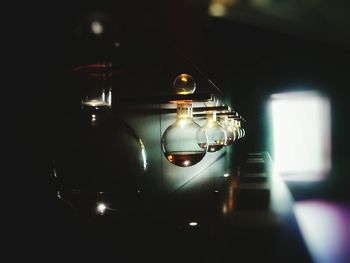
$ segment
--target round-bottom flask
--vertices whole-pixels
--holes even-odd
[[[227,138],[226,142],[226,146],[228,146],[232,144],[236,139],[236,135],[235,134],[231,129],[228,122],[228,116],[222,116],[224,117],[220,117],[220,123],[221,127],[225,130]]]
[[[167,160],[173,164],[178,166],[185,167],[195,165],[203,159],[206,153],[207,145],[207,137],[204,131],[192,118],[192,103],[178,103],[177,108],[177,120],[165,130],[162,137],[162,150]]]
[[[103,214],[114,213],[122,214],[131,212],[140,205],[145,179],[147,162],[145,148],[141,140],[135,133],[133,129],[116,114],[112,111],[110,75],[110,65],[100,64],[78,68],[78,84],[85,91],[82,95],[82,107],[80,111],[64,119],[56,132],[54,148],[54,178],[57,189],[57,196],[70,206],[83,213]]]
[[[214,112],[208,112],[207,115],[207,120],[203,127],[203,129],[207,135],[208,139],[207,151],[210,152],[214,152],[218,151],[223,148],[226,144],[227,140],[227,135],[223,127],[217,122],[216,117],[216,112],[212,111]]]
[[[54,167],[55,171],[55,180],[57,185],[58,195],[65,203],[80,211],[101,214],[114,212],[123,213],[132,210],[138,206],[143,188],[143,182],[147,163],[144,145],[131,128],[123,121],[114,117],[110,109],[93,109],[85,110],[68,121],[58,130],[56,143]]]

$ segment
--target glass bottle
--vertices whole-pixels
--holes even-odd
[[[121,214],[128,213],[137,208],[140,203],[147,167],[146,153],[144,144],[131,127],[116,114],[112,110],[111,65],[107,64],[97,64],[76,68],[74,72],[78,80],[77,84],[82,85],[81,110],[63,120],[56,133],[54,156],[54,167],[55,181],[57,188],[57,196],[74,209],[83,213],[91,213],[101,215],[115,213]]]
[[[207,151],[210,152],[215,152],[219,150],[225,146],[227,141],[227,135],[223,127],[218,123],[215,111],[208,111],[206,115],[206,122],[203,127],[202,127],[206,134],[207,134],[208,140],[208,146]]]
[[[192,105],[192,100],[176,100],[177,108],[177,116],[175,122],[164,131],[161,141],[162,149],[164,155],[169,162],[180,167],[186,167],[195,165],[203,159],[207,150],[208,142],[206,134],[199,124],[198,124],[193,120]],[[182,74],[174,79],[174,89],[178,95],[182,95],[193,94],[195,87],[195,83],[191,76],[187,74]]]

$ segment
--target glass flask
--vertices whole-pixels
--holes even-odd
[[[173,83],[173,86],[175,90],[176,94],[180,95],[184,95],[193,94],[196,88],[196,84],[192,77],[190,75],[186,74],[179,74],[175,79]]]
[[[98,64],[76,69],[78,83],[83,86],[83,91],[80,111],[65,119],[57,130],[54,153],[54,174],[58,197],[71,207],[83,213],[91,213],[99,215],[110,214],[123,214],[131,212],[140,205],[147,167],[145,146],[133,129],[112,110],[112,97],[110,65],[104,64]]]
[[[225,130],[227,138],[226,142],[226,146],[230,145],[236,140],[236,136],[234,132],[229,125],[229,121],[228,116],[220,116],[219,120],[220,120],[219,122],[221,126]]]
[[[208,140],[205,131],[193,120],[192,101],[188,100],[177,100],[177,116],[176,121],[165,130],[161,139],[162,151],[168,161],[173,164],[182,167],[186,167],[195,165],[203,159],[207,151]],[[192,78],[192,77],[186,74],[180,74],[173,83],[175,91],[178,95],[193,94],[195,87],[195,83]]]
[[[235,121],[236,120],[232,118],[228,118],[227,122],[227,126],[230,131],[234,134],[235,140],[235,141],[238,140],[239,135],[238,132]]]
[[[206,122],[202,127],[206,134],[207,134],[208,140],[208,146],[207,151],[210,152],[215,152],[219,150],[225,146],[227,142],[227,135],[224,128],[218,123],[215,111],[208,111],[206,114]]]

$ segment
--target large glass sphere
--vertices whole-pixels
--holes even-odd
[[[55,144],[55,157],[54,164],[56,185],[58,190],[57,195],[67,204],[78,211],[103,215],[101,214],[116,213],[121,214],[130,212],[140,204],[140,199],[143,193],[144,179],[147,165],[145,147],[131,127],[113,114],[110,108],[88,107],[63,122],[57,133]]]
[[[173,83],[173,86],[177,95],[182,95],[193,94],[196,88],[196,84],[194,80],[190,75],[186,74],[179,74],[175,79]]]
[[[175,165],[183,167],[191,166],[196,164],[203,159],[206,153],[208,143],[206,134],[202,128],[190,118],[177,118],[177,120],[164,131],[162,138],[162,149],[165,156],[168,161]]]

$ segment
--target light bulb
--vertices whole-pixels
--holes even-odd
[[[225,146],[227,142],[227,135],[224,129],[217,121],[216,117],[216,113],[217,112],[213,111],[211,112],[207,112],[207,118],[206,122],[203,127],[202,127],[206,134],[207,134],[208,140],[208,144],[207,151],[210,152],[215,152],[219,150]]]
[[[227,137],[226,144],[226,146],[231,145],[236,139],[236,135],[229,125],[229,121],[228,116],[221,116],[220,119],[220,124],[224,129],[226,133]]]
[[[185,103],[179,103],[177,106],[177,120],[164,131],[162,138],[162,150],[167,160],[173,164],[178,166],[185,167],[194,165],[201,161],[206,154],[208,142],[205,131],[192,119],[192,104],[187,102]]]
[[[179,74],[175,79],[173,83],[173,86],[175,90],[176,94],[180,95],[184,95],[193,94],[196,88],[196,84],[192,77],[190,75],[186,74]]]

